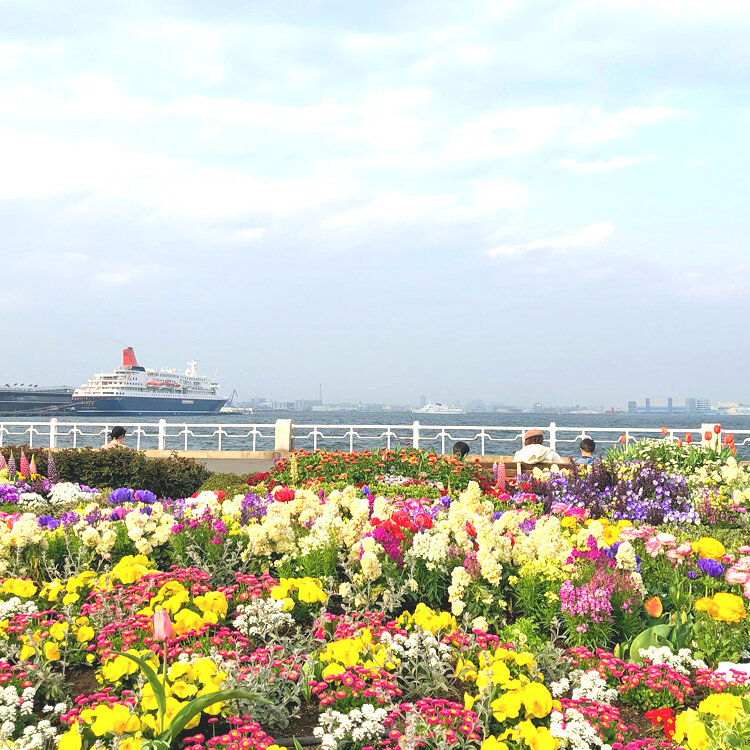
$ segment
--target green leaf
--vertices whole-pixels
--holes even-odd
[[[634,640],[630,648],[630,660],[635,663],[639,663],[643,660],[639,653],[639,649],[647,649],[653,646],[670,646],[669,639],[673,629],[673,625],[662,624],[650,627],[641,632]]]
[[[141,670],[151,686],[158,705],[159,713],[162,716],[166,714],[166,695],[164,687],[152,667],[143,659],[134,655],[117,651],[113,651],[114,655],[126,657],[137,664]]]
[[[195,699],[185,706],[176,714],[169,727],[159,738],[171,744],[172,740],[180,734],[188,723],[205,709],[218,702],[234,699],[255,700],[253,701],[268,703],[269,701],[250,691],[242,689],[232,689],[213,692]]]
[[[301,745],[296,738],[297,737],[293,737],[293,739],[295,750],[302,750],[302,746]]]

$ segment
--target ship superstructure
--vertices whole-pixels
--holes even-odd
[[[219,394],[220,385],[212,378],[197,373],[197,361],[190,361],[186,370],[182,372],[174,369],[150,369],[139,365],[132,346],[123,350],[122,365],[112,372],[96,374],[86,383],[74,391],[72,399],[76,412],[94,414],[157,415],[207,414],[218,413],[227,399]]]

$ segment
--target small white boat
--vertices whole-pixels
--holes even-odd
[[[429,403],[424,406],[419,408],[412,408],[410,413],[417,414],[442,414],[449,415],[464,414],[467,412],[463,408],[455,406],[438,403]]]

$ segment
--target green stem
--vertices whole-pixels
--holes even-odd
[[[164,643],[164,652],[163,659],[162,678],[163,686],[165,695],[166,695],[167,685],[167,671],[168,639],[165,638]],[[164,721],[165,717],[163,711],[160,716],[160,734],[162,734],[164,730]]]

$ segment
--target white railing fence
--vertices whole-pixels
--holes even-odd
[[[449,454],[454,443],[460,440],[469,443],[471,453],[482,455],[510,455],[522,445],[525,433],[533,426],[446,426],[424,425],[415,421],[409,424],[391,425],[324,425],[306,424],[290,425],[294,448],[314,451],[320,449],[352,451],[409,445]],[[127,430],[126,444],[137,449],[175,450],[262,451],[284,450],[288,445],[279,445],[277,425],[281,422],[260,424],[216,423],[173,423],[161,420],[148,422],[116,423]],[[59,448],[99,447],[105,443],[115,422],[68,422],[53,418],[48,421],[0,421],[0,447],[10,445]],[[577,454],[580,441],[586,436],[596,440],[598,450],[647,437],[664,438],[675,442],[690,433],[696,443],[700,442],[706,425],[667,429],[666,434],[659,428],[609,427],[568,427],[551,423],[535,427],[544,431],[546,443],[563,455]],[[732,430],[739,457],[750,457],[750,430]]]

